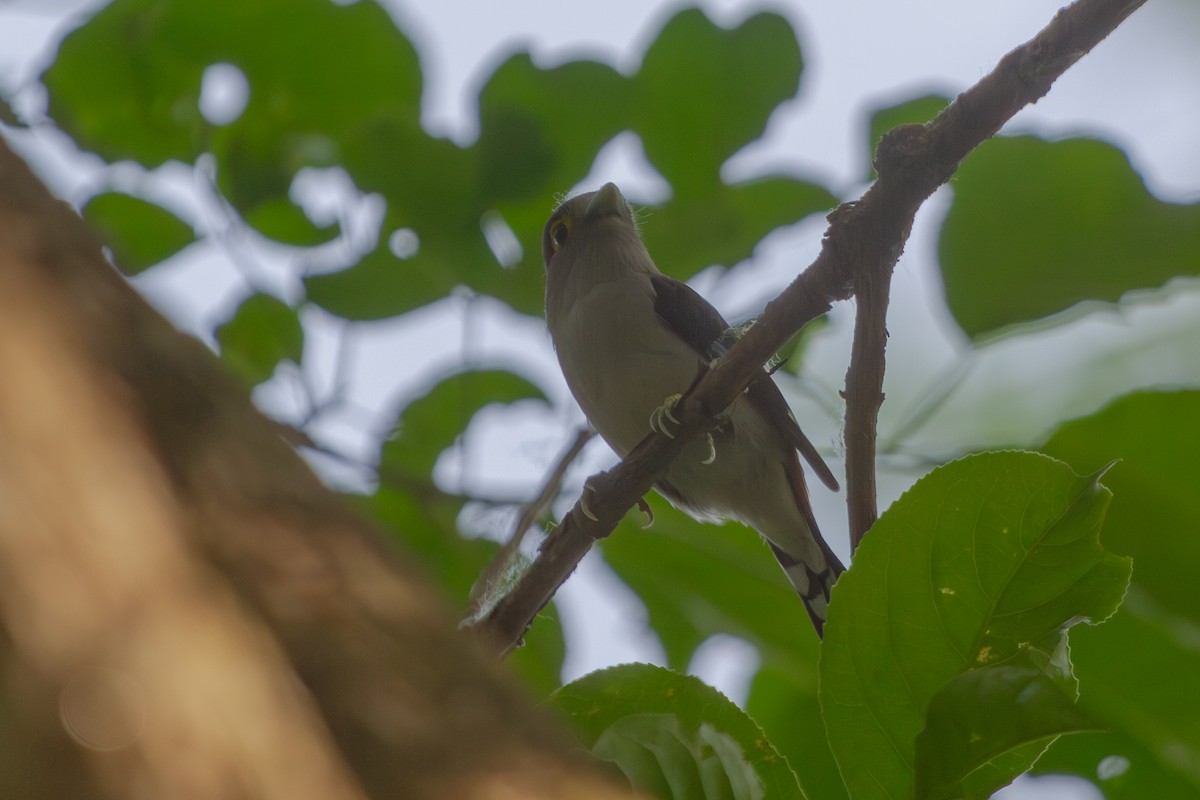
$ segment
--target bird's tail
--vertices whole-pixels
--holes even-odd
[[[810,504],[802,470],[794,453],[785,468],[796,507],[808,529],[803,548],[797,553],[790,552],[769,541],[772,551],[808,612],[818,636],[822,637],[832,587],[845,568],[822,537]]]
[[[844,571],[844,567],[817,533],[814,538],[821,547],[826,563],[816,570],[813,565],[793,556],[773,543],[767,542],[790,582],[797,592],[810,618],[819,637],[823,636],[823,631],[831,590],[839,575]]]

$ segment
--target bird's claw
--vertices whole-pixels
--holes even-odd
[[[714,439],[711,433],[706,433],[705,438],[709,448],[709,455],[701,463],[704,465],[710,465],[714,463],[717,456]]]
[[[595,488],[589,483],[585,483],[579,502],[580,512],[588,519],[594,522],[599,522],[598,517],[588,508],[587,499],[589,493],[595,492]]]
[[[654,410],[650,417],[650,424],[651,430],[662,434],[672,439],[676,435],[669,430],[666,421],[676,426],[680,425],[679,421],[672,413],[672,409],[680,399],[681,395],[677,393],[666,398],[663,404]]]
[[[646,522],[641,526],[644,529],[651,527],[655,519],[653,511],[645,498],[639,498],[638,503],[639,509],[646,515]]]

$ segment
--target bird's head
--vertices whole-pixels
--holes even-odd
[[[605,261],[633,259],[638,261],[649,260],[637,230],[634,212],[616,185],[610,182],[597,191],[578,195],[561,203],[547,221],[543,234],[543,253],[545,266],[548,273],[567,270],[581,259],[597,257]]]

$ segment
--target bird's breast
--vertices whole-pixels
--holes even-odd
[[[560,365],[573,394],[595,429],[622,457],[650,432],[649,416],[668,396],[686,390],[696,375],[699,356],[666,326],[653,310],[653,294],[648,275],[635,274],[597,284],[577,297],[574,303],[560,315],[551,329]]]

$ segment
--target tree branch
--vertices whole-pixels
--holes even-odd
[[[651,434],[615,468],[592,478],[588,506],[596,521],[582,514],[579,502],[541,547],[538,558],[512,591],[476,626],[501,653],[517,645],[533,619],[596,541],[610,534],[623,515],[659,480],[689,439],[711,428],[715,417],[733,402],[777,349],[806,322],[828,310],[832,302],[849,298],[862,275],[887,276],[900,256],[918,206],[951,177],[959,162],[1024,106],[1044,96],[1056,78],[1103,39],[1146,0],[1079,0],[1061,11],[1035,38],[1006,55],[991,73],[961,95],[929,124],[903,126],[887,134],[875,155],[879,178],[858,201],[843,205],[829,216],[830,223],[818,258],[775,300],[725,357],[704,374],[675,407],[681,426],[674,439]],[[875,476],[872,462],[850,474]],[[857,495],[868,489],[860,476],[853,491]],[[858,461],[868,457],[856,449]]]
[[[535,498],[524,505],[510,536],[472,587],[469,608],[464,614],[464,619],[469,621],[474,619],[493,597],[503,577],[509,569],[513,558],[529,529],[558,494],[563,479],[570,466],[595,434],[589,427],[584,426],[577,431],[574,438],[547,474]]]
[[[875,463],[878,413],[884,399],[883,387],[887,333],[886,316],[892,270],[888,268],[879,272],[868,271],[857,276],[855,283],[856,319],[850,364],[847,372],[845,393],[846,405],[845,429],[848,515],[851,550],[855,550],[878,516]]]

